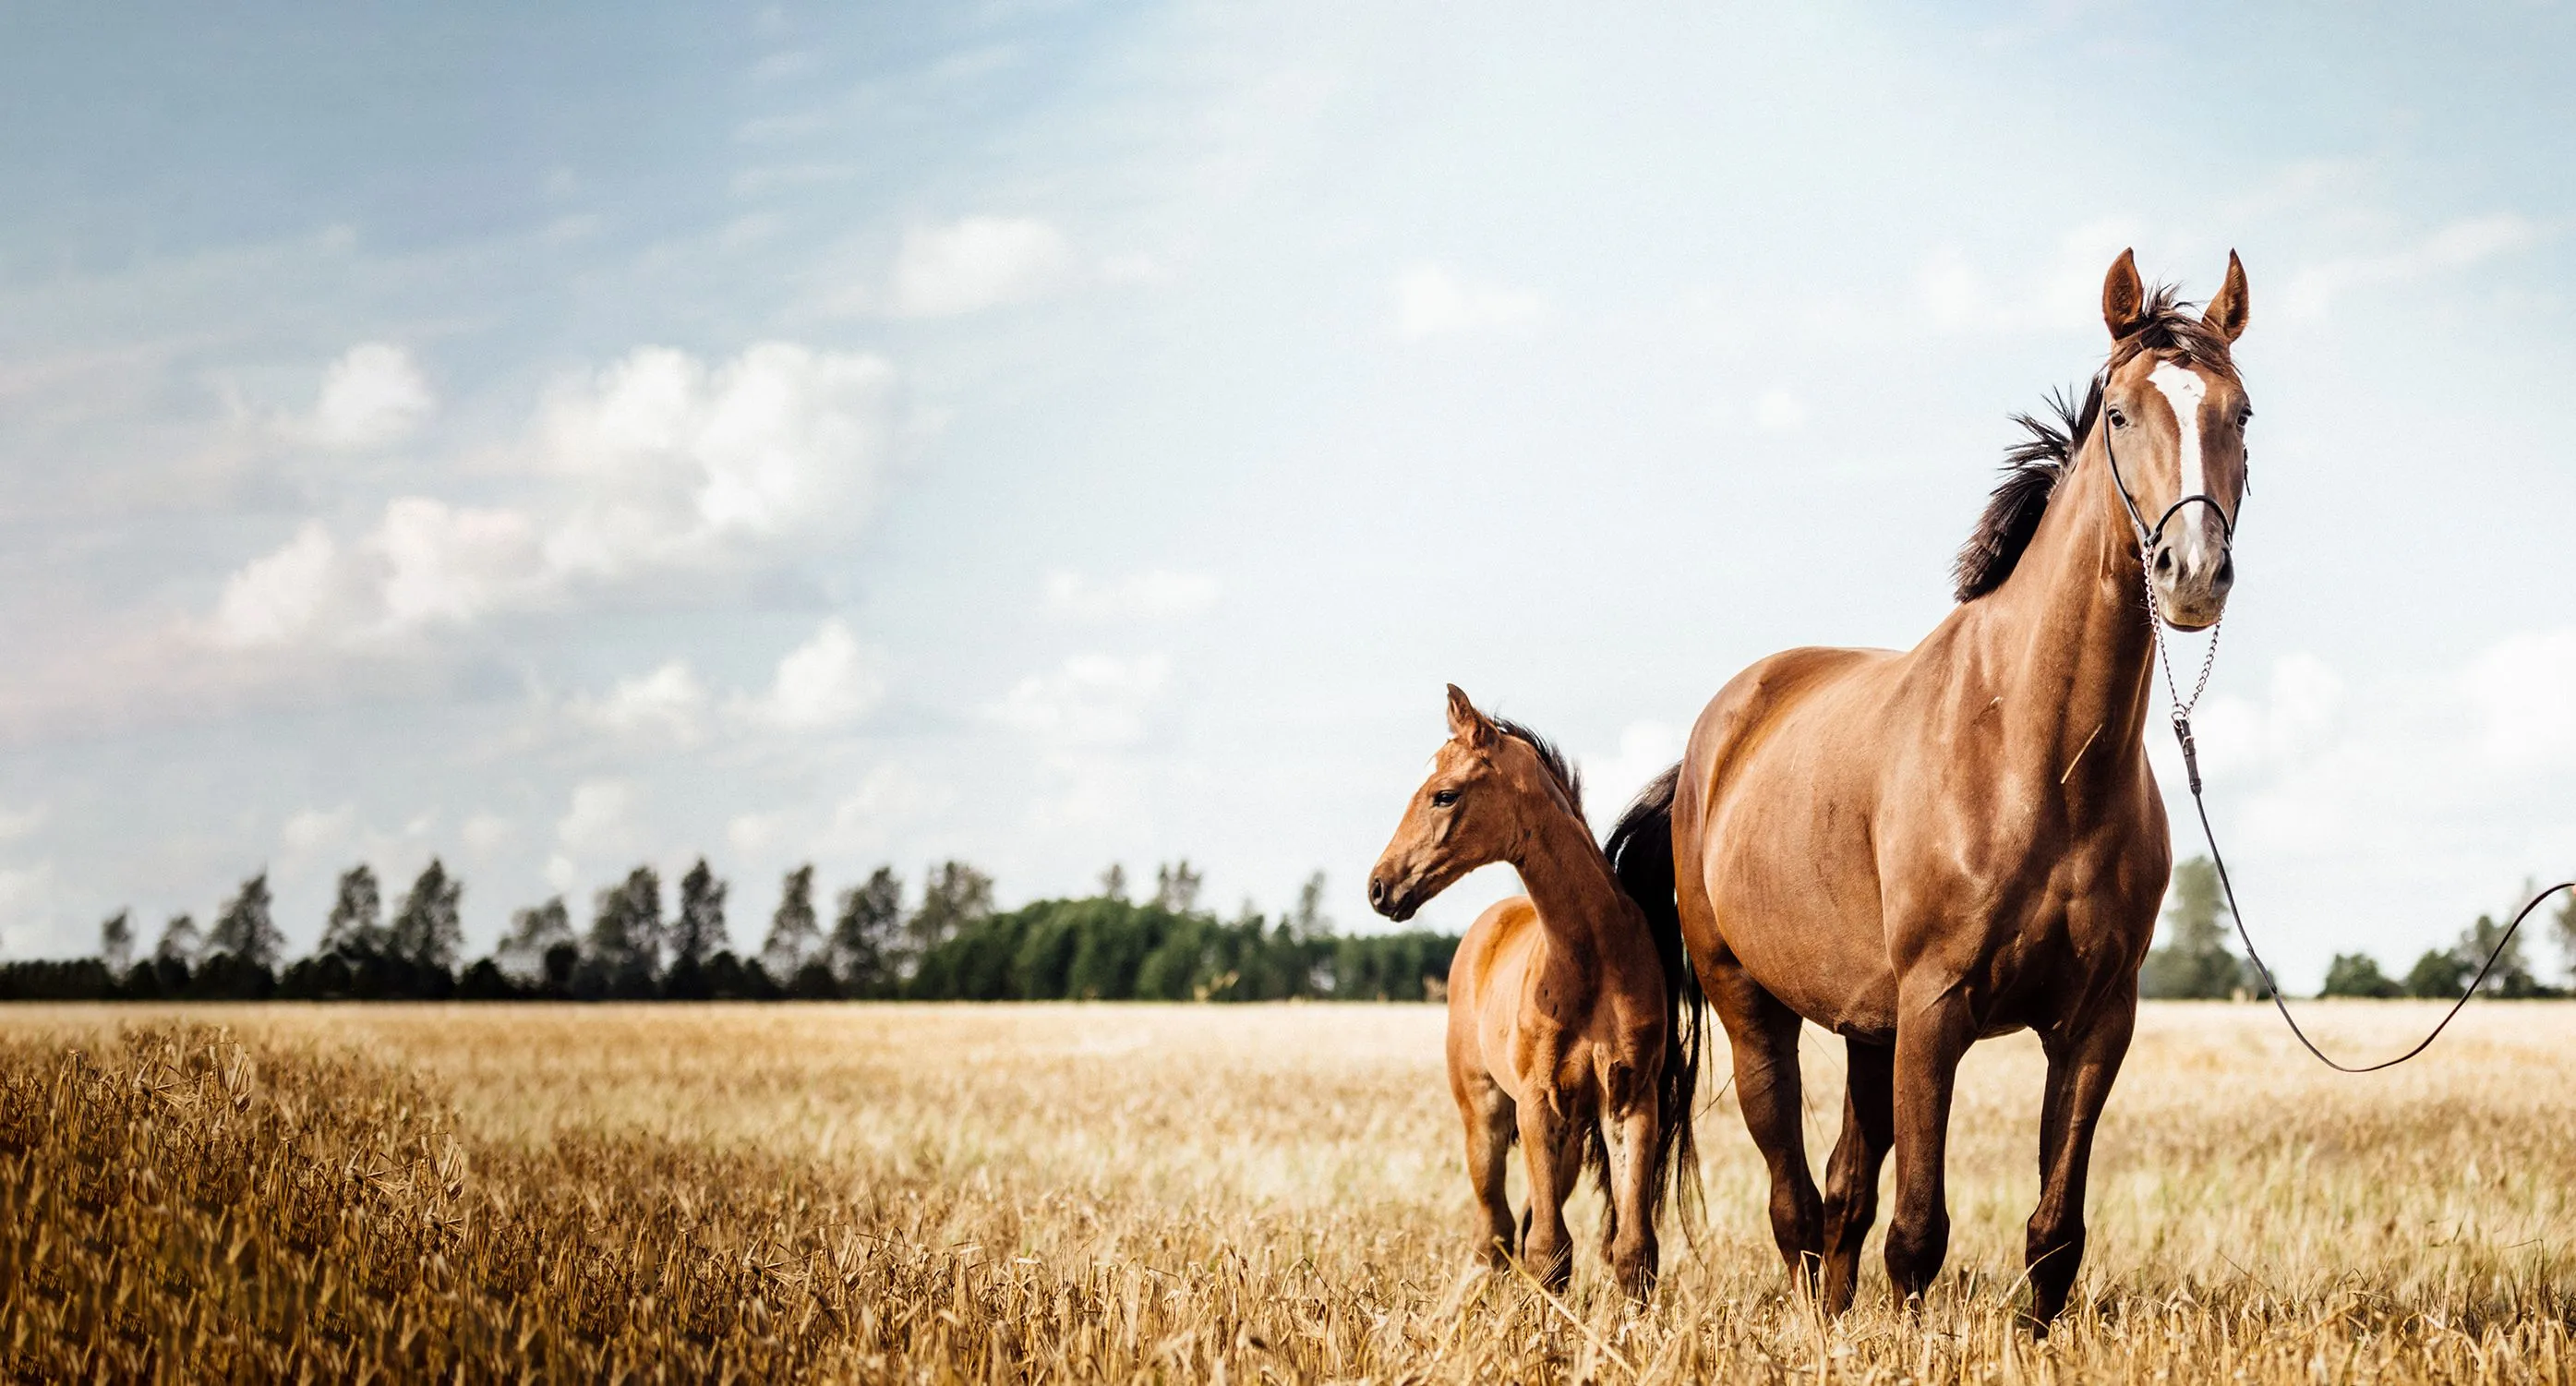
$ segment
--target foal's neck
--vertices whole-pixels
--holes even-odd
[[[1552,799],[1532,814],[1534,823],[1510,863],[1517,869],[1545,928],[1553,941],[1589,945],[1603,928],[1621,917],[1619,903],[1625,895],[1582,817]]]
[[[2051,773],[2061,783],[2131,762],[2141,746],[2154,660],[2153,635],[2145,607],[2143,557],[2116,490],[2102,440],[2109,423],[2103,419],[2078,453],[2015,572],[1987,601],[1993,602],[1986,653],[2010,720],[2037,735],[2014,740],[2029,753],[2052,756]]]

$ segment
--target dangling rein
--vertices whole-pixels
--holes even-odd
[[[2370,1073],[2402,1063],[2426,1051],[2478,991],[2526,918],[2543,902],[2561,891],[2576,892],[2576,881],[2564,881],[2541,890],[2517,911],[2464,993],[2420,1042],[2396,1057],[2364,1066],[2346,1065],[2325,1054],[2303,1030],[2286,1005],[2281,987],[2254,945],[2236,901],[2224,858],[2215,840],[2203,793],[2190,717],[2213,672],[2220,621],[2211,626],[2211,637],[2190,697],[2183,697],[2176,682],[2164,619],[2153,576],[2153,556],[2161,547],[2161,532],[2166,522],[2186,505],[2201,502],[2218,515],[2224,533],[2232,543],[2233,524],[2218,500],[2204,493],[2183,497],[2168,508],[2152,527],[2145,522],[2120,471],[2110,432],[2105,429],[2104,442],[2114,481],[2139,542],[2150,627],[2172,705],[2171,722],[2183,756],[2191,797],[2236,930],[2274,1005],[2294,1036],[2317,1060],[2338,1071],[2351,1074]]]

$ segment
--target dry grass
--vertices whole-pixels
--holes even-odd
[[[1705,1118],[1712,1225],[1695,1250],[1668,1232],[1664,1293],[1644,1314],[1617,1303],[1587,1247],[1568,1301],[1467,1274],[1466,1197],[1438,1057],[1439,1013],[1423,1007],[205,1007],[182,1013],[82,1007],[0,1009],[0,1375],[28,1378],[456,1378],[1250,1380],[2559,1380],[2574,1375],[2565,1193],[2576,1181],[2576,1006],[2476,1007],[2428,1058],[2377,1078],[2337,1078],[2297,1055],[2254,1007],[2151,1007],[2102,1134],[2091,1203],[2091,1256],[2061,1331],[2035,1344],[2016,1325],[2021,1224],[2034,1197],[2038,1052],[2026,1038],[1980,1045],[1963,1079],[1954,1127],[1951,1267],[1918,1317],[1890,1308],[1873,1251],[1858,1310],[1826,1325],[1789,1297],[1761,1219],[1760,1170],[1725,1098]],[[2430,1015],[2395,1005],[2326,1007],[2318,1026],[2350,1052],[2385,1051]],[[1811,1139],[1820,1157],[1838,1101],[1838,1047],[1811,1036]]]

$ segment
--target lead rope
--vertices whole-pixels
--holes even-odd
[[[2342,1073],[2361,1074],[2392,1067],[2424,1052],[2475,995],[2526,918],[2546,899],[2562,891],[2576,892],[2576,881],[2562,882],[2540,891],[2517,912],[2465,991],[2424,1039],[2399,1056],[2364,1066],[2345,1065],[2324,1053],[2306,1034],[2288,1008],[2280,985],[2253,943],[2235,899],[2227,867],[2215,839],[2203,793],[2190,717],[2211,678],[2218,641],[2218,623],[2212,626],[2209,644],[2189,698],[2182,697],[2176,684],[2164,620],[2151,569],[2142,548],[2142,570],[2148,570],[2145,583],[2147,608],[2158,659],[2173,703],[2171,719],[2184,761],[2191,797],[2235,927],[2275,1007],[2296,1038],[2317,1060]]]

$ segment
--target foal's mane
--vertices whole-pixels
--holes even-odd
[[[1557,746],[1526,726],[1505,718],[1493,717],[1492,721],[1500,731],[1527,744],[1564,795],[1579,820],[1583,817],[1580,775],[1571,762]]]
[[[2020,413],[2011,420],[2029,435],[2006,450],[2003,472],[1976,527],[1952,564],[1956,599],[1964,604],[1995,590],[2011,575],[2036,531],[2054,491],[2099,416],[2105,379],[2142,353],[2185,362],[2231,379],[2236,375],[2227,338],[2202,320],[2196,304],[2181,301],[2176,286],[2158,285],[2148,294],[2141,323],[2114,343],[2105,371],[2094,377],[2078,408],[2071,393],[2053,390],[2047,404],[2048,419]]]

